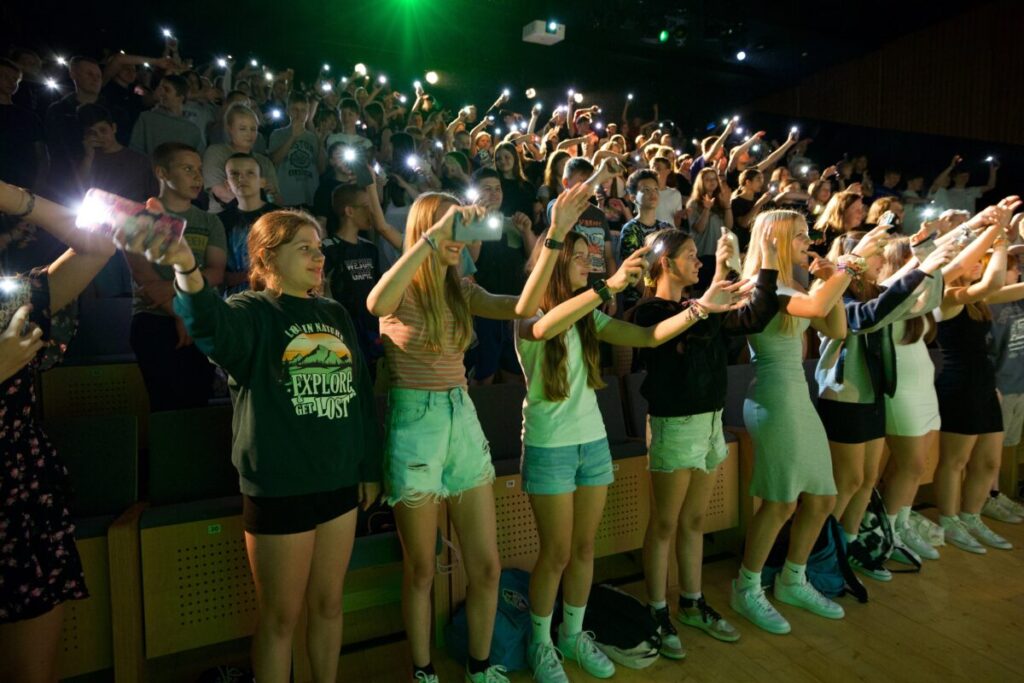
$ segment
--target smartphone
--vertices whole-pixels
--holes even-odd
[[[453,241],[464,243],[478,241],[497,241],[502,237],[505,220],[502,216],[496,213],[489,214],[479,219],[464,224],[461,212],[456,214],[453,221]]]
[[[1,277],[0,282],[0,332],[6,330],[17,310],[21,307],[31,302],[31,293],[26,281],[15,277]],[[27,322],[19,332],[23,336],[27,335],[31,324]]]
[[[732,272],[740,273],[741,271],[740,249],[738,237],[734,232],[723,226],[721,229],[724,236],[728,237],[732,246],[733,251],[726,265]]]
[[[894,232],[898,226],[896,223],[896,215],[891,211],[886,211],[880,216],[878,225],[880,226],[884,225],[889,227],[888,232]]]
[[[647,271],[649,272],[662,254],[664,249],[664,240],[659,240],[654,243],[649,251],[644,255],[644,259]]]
[[[116,230],[121,229],[128,239],[142,232],[146,232],[149,237],[168,235],[180,240],[186,226],[186,221],[170,214],[150,211],[145,205],[93,187],[86,194],[76,218],[76,227],[87,230],[101,233],[109,236]]]
[[[779,183],[775,182],[773,182],[769,184],[768,188],[771,193],[778,193],[779,189]]]

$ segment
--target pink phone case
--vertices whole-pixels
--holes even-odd
[[[145,205],[93,187],[86,194],[76,220],[76,227],[108,235],[120,228],[129,238],[144,230],[150,235],[160,235],[169,234],[179,239],[186,228],[186,221],[166,213],[156,213],[147,209]]]

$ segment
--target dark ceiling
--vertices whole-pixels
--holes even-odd
[[[733,2],[646,0],[592,0],[588,2],[552,2],[545,0],[434,0],[197,2],[185,0],[174,3],[70,3],[45,1],[5,3],[0,12],[0,44],[30,44],[50,53],[99,53],[104,47],[148,54],[160,51],[159,26],[169,25],[181,39],[182,53],[202,62],[221,54],[255,55],[276,69],[291,66],[310,77],[324,60],[346,67],[360,61],[391,76],[397,87],[404,89],[427,69],[437,69],[443,75],[436,94],[449,104],[482,103],[508,85],[515,93],[512,105],[525,110],[524,88],[535,87],[541,99],[563,98],[566,86],[586,92],[589,99],[611,109],[620,107],[626,91],[637,91],[636,109],[645,110],[658,99],[664,116],[702,120],[795,82],[808,73],[863,53],[897,37],[950,17],[967,7],[964,2],[876,1],[842,2],[787,0],[772,2]],[[521,42],[521,27],[530,20],[552,18],[566,25],[566,41],[550,48]],[[742,64],[734,58],[740,48],[749,55]],[[670,32],[666,43],[657,38],[661,30]]]

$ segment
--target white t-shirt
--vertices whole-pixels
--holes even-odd
[[[982,197],[982,193],[981,187],[971,187],[959,188],[951,187],[945,189],[946,200],[945,203],[945,208],[952,209],[966,210],[973,215],[976,211],[976,200]],[[939,203],[937,198],[935,203]]]
[[[575,325],[565,332],[566,357],[569,386],[568,397],[562,401],[548,401],[545,397],[543,379],[544,341],[531,341],[519,337],[519,320],[515,324],[515,345],[520,364],[524,371],[528,388],[523,407],[524,420],[523,441],[525,445],[549,448],[589,443],[606,437],[606,430],[594,390],[587,385],[587,372],[580,339]],[[598,333],[613,319],[597,310],[592,313]]]
[[[659,200],[656,212],[656,218],[669,224],[675,227],[675,213],[683,209],[683,201],[681,193],[675,188],[668,187],[659,191]]]

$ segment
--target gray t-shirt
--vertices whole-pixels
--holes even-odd
[[[185,118],[177,116],[160,108],[155,108],[141,114],[133,128],[129,147],[148,156],[152,156],[153,151],[161,144],[168,142],[177,142],[189,145],[202,154],[205,148],[205,143],[203,135],[197,126]]]
[[[183,105],[183,116],[198,127],[203,137],[204,145],[208,144],[207,137],[207,130],[211,122],[216,118],[217,108],[213,105],[207,102],[190,100]]]
[[[313,205],[314,197],[319,181],[317,164],[319,141],[316,135],[309,131],[304,131],[294,142],[282,163],[277,166],[279,191],[275,203],[284,206]],[[268,150],[270,155],[282,147],[292,136],[292,128],[291,126],[271,132]]]
[[[1024,393],[1024,302],[1018,301],[1009,303],[991,305],[993,319],[989,339],[989,355],[996,370],[997,387],[1003,395]]]
[[[227,242],[224,227],[217,216],[205,212],[194,206],[190,206],[184,213],[168,212],[172,215],[184,219],[186,223],[183,239],[187,242],[193,253],[200,270],[206,266],[206,247],[217,247],[227,252]],[[138,286],[133,284],[133,300],[132,304],[133,314],[144,313],[166,316],[168,312],[158,307],[152,307],[142,298]],[[171,281],[174,277],[173,267],[152,264],[153,268],[162,280]]]

